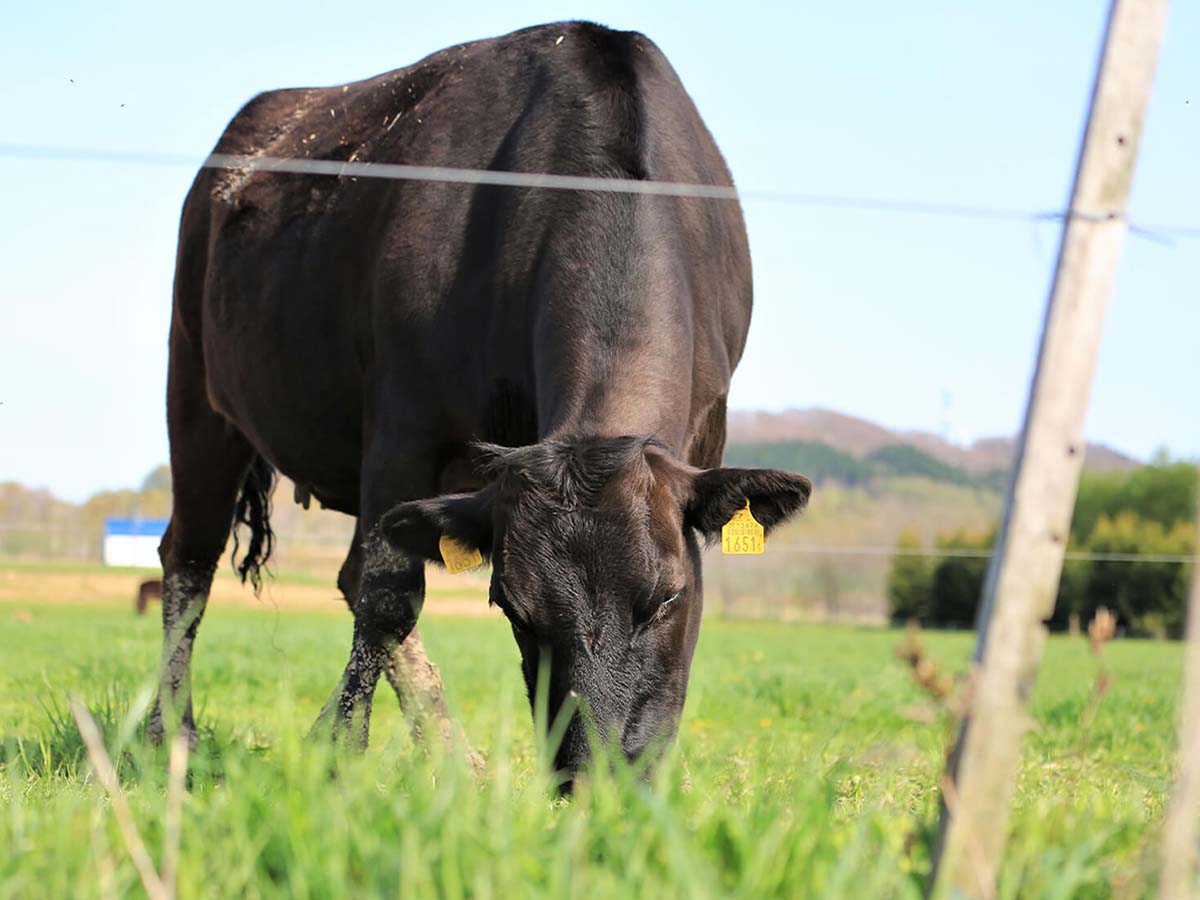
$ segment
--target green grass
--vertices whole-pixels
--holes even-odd
[[[649,785],[622,771],[599,773],[569,802],[551,800],[539,763],[512,639],[503,621],[428,617],[422,625],[428,650],[441,667],[449,700],[472,739],[489,757],[489,775],[477,784],[456,758],[429,760],[412,748],[394,698],[384,685],[377,694],[372,749],[362,759],[340,760],[302,738],[339,674],[350,637],[346,614],[215,608],[206,617],[196,651],[195,687],[202,733],[184,806],[180,891],[184,897],[472,896],[477,897],[917,897],[926,871],[948,722],[892,654],[900,634],[829,627],[705,622],[677,752]],[[122,607],[60,606],[34,608],[0,607],[0,897],[123,896],[141,892],[103,792],[89,776],[80,741],[66,712],[66,695],[77,694],[94,710],[117,760],[135,818],[155,859],[161,854],[166,758],[143,744],[137,732],[160,642],[156,617],[135,618]],[[1047,648],[1000,887],[1003,898],[1132,897],[1152,895],[1160,819],[1169,788],[1180,649],[1168,644],[1117,642],[1104,651],[1113,682],[1086,735],[1082,726],[1097,671],[1085,641],[1054,637]],[[924,635],[930,655],[950,669],[962,669],[971,648],[970,634]],[[693,787],[680,787],[685,764]]]

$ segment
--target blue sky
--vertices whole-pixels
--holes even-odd
[[[973,2],[610,3],[519,1],[408,6],[397,3],[25,4],[7,15],[0,36],[0,142],[204,155],[239,105],[262,88],[343,82],[404,65],[447,45],[553,19],[585,18],[643,31],[661,46],[690,90],[742,187],[1054,210],[1065,204],[1106,7],[1104,0]],[[1013,432],[1020,420],[1059,232],[1052,223],[962,221],[754,202],[746,205],[756,280],[756,318],[730,401],[737,408],[830,407],[897,427],[949,432],[957,440]],[[99,488],[133,484],[167,455],[163,406],[171,278],[178,213],[192,170],[2,159],[0,174],[0,480],[16,479],[78,499]],[[1172,246],[1130,238],[1111,310],[1088,422],[1088,436],[1145,457],[1163,444],[1179,455],[1200,456],[1196,392],[1200,382],[1200,239],[1180,239]],[[1144,223],[1200,225],[1200,3],[1177,2],[1172,11],[1134,188],[1133,217]]]

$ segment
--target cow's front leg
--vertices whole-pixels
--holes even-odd
[[[372,698],[380,676],[389,665],[389,661],[416,624],[424,598],[424,563],[394,550],[375,530],[362,543],[362,565],[357,594],[353,607],[355,622],[350,657],[339,683],[323,708],[313,729],[313,734],[330,734],[338,742],[354,749],[365,749],[368,743]]]
[[[392,687],[410,724],[414,742],[428,751],[431,738],[441,743],[443,750],[449,753],[462,752],[472,771],[482,775],[486,766],[483,756],[472,747],[463,730],[453,718],[446,702],[438,667],[427,657],[418,628],[414,628],[405,640],[392,649],[385,664],[384,673]]]
[[[414,742],[428,749],[431,735],[450,753],[462,748],[471,769],[481,773],[486,765],[483,757],[472,748],[461,728],[454,720],[447,705],[438,667],[428,658],[421,639],[419,626],[414,626],[406,638],[391,648],[385,661],[383,672],[395,693],[411,728]],[[340,569],[337,584],[350,609],[354,610],[359,594],[363,555],[361,530],[357,527],[346,559]]]

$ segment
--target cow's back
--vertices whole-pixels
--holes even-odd
[[[350,486],[361,453],[364,410],[373,381],[403,384],[409,418],[420,418],[450,439],[522,436],[489,434],[491,382],[533,389],[538,374],[530,370],[549,298],[538,290],[550,245],[620,243],[606,219],[631,208],[628,197],[366,178],[295,175],[233,169],[203,171],[185,204],[176,295],[177,313],[202,345],[210,398],[285,472],[310,483],[320,483],[312,467],[336,460],[338,492]],[[694,107],[665,58],[646,37],[583,23],[562,23],[450,48],[409,67],[345,86],[274,91],[257,96],[231,122],[215,148],[218,153],[729,184],[729,172]],[[750,308],[750,274],[744,227],[737,203],[642,197],[643,209],[669,223],[659,249],[688,284],[696,388],[688,400],[694,420],[725,389],[744,342]],[[320,452],[292,433],[323,436]],[[586,245],[580,254],[610,252]]]

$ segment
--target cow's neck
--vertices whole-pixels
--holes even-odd
[[[601,360],[598,355],[564,371],[548,383],[539,378],[539,429],[541,438],[562,439],[581,436],[613,437],[627,435],[651,435],[679,453],[687,438],[692,388],[691,349],[685,338],[677,335],[661,338],[654,347],[647,343],[623,353],[614,354]]]

